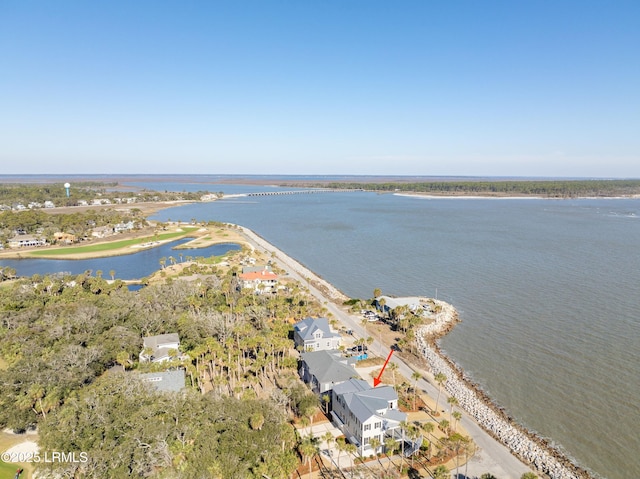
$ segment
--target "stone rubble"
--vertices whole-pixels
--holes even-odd
[[[543,439],[525,430],[520,426],[512,423],[504,411],[494,405],[488,397],[476,386],[463,376],[459,369],[439,350],[435,340],[448,332],[458,320],[456,310],[450,305],[442,301],[435,301],[443,307],[433,322],[418,329],[416,336],[419,349],[429,365],[433,374],[443,373],[447,378],[444,384],[446,391],[458,400],[459,407],[463,409],[494,437],[510,449],[512,453],[533,467],[540,473],[548,475],[552,479],[587,479],[592,477],[588,472],[580,469],[558,451],[554,449]]]

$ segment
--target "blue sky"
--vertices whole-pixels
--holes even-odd
[[[0,1],[0,165],[4,174],[47,173],[352,174],[522,176],[640,177],[640,1],[378,1],[374,0],[310,1]]]

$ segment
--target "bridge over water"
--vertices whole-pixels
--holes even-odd
[[[266,192],[247,193],[246,196],[268,196],[283,195],[306,194],[331,193],[340,192],[346,192],[365,191],[361,189],[307,189],[305,190],[276,191]]]

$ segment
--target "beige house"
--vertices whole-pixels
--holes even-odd
[[[18,235],[8,240],[8,245],[10,248],[33,247],[44,246],[48,245],[46,239],[40,238],[34,236],[28,235]]]

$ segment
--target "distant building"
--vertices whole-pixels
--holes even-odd
[[[399,297],[381,296],[376,298],[375,299],[375,306],[380,311],[388,314],[396,308],[400,306],[407,307],[410,312],[419,315],[424,314],[425,311],[429,309],[429,305],[425,298],[417,297]]]
[[[180,345],[179,335],[176,333],[169,333],[160,335],[147,337],[143,338],[143,349],[139,356],[141,362],[152,362],[157,363],[171,360],[174,357],[180,357],[179,349]],[[174,350],[176,354],[172,354]]]
[[[114,232],[117,233],[133,230],[135,226],[135,225],[134,221],[130,221],[126,223],[119,223],[114,226],[113,229]]]
[[[71,244],[75,242],[76,242],[76,236],[72,234],[68,233],[61,232],[57,232],[53,235],[56,242],[56,243],[63,244]]]
[[[98,238],[102,238],[113,235],[114,234],[113,227],[109,226],[101,226],[93,229],[91,233],[91,236]]]
[[[8,240],[8,244],[9,248],[34,247],[44,246],[48,245],[46,239],[40,238],[33,236],[24,234],[20,234]]]
[[[331,329],[327,318],[314,318],[308,317],[294,325],[294,340],[296,347],[303,351],[333,350],[338,349],[341,343],[341,338],[340,334],[333,332]]]

